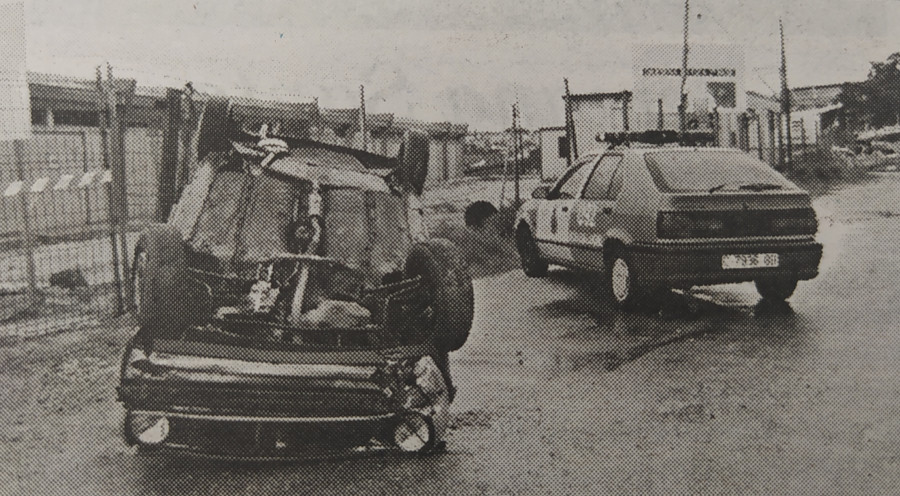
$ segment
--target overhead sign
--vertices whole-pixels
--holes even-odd
[[[31,120],[30,99],[27,78],[25,58],[26,45],[25,34],[25,10],[24,1],[12,1],[0,0],[0,72],[0,140],[13,140],[31,138]]]
[[[719,113],[742,112],[746,106],[744,83],[744,57],[743,48],[737,45],[714,45],[693,44],[689,46],[687,78],[684,91],[687,95],[687,111],[697,113],[711,112],[715,108]],[[648,44],[635,46],[632,51],[634,94],[632,104],[633,112],[657,115],[661,99],[663,113],[677,113],[680,100],[682,69],[682,44]]]

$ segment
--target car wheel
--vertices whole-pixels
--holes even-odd
[[[425,296],[430,303],[431,315],[428,333],[432,341],[440,350],[455,351],[462,347],[467,341],[472,324],[474,312],[474,294],[471,276],[460,252],[453,243],[445,239],[432,239],[413,246],[406,261],[405,274],[407,278],[421,277]]]
[[[136,246],[131,278],[133,293],[132,310],[138,322],[141,334],[145,341],[158,337],[170,337],[178,334],[188,325],[191,306],[187,289],[187,267],[184,250],[180,233],[174,227],[167,225],[153,225],[142,233]]]
[[[522,268],[526,276],[536,278],[544,277],[547,275],[548,263],[540,258],[540,254],[536,243],[529,228],[523,225],[517,230],[517,248],[520,256]]]
[[[756,288],[763,299],[775,301],[783,301],[787,299],[792,295],[796,288],[798,283],[797,279],[760,279],[755,281]]]
[[[651,293],[639,284],[635,269],[630,259],[623,250],[619,249],[613,252],[607,260],[607,283],[609,292],[615,304],[623,310],[634,310]]]

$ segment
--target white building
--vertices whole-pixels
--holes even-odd
[[[566,135],[565,127],[544,127],[539,129],[539,135],[541,154],[541,180],[548,181],[558,178],[567,167],[567,159],[569,147]]]

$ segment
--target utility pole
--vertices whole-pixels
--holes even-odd
[[[688,43],[689,23],[689,0],[685,0],[685,5],[683,25],[683,39],[682,62],[681,74],[680,97],[680,101],[678,109],[679,115],[679,132],[684,133],[686,129],[686,118],[687,96],[685,92],[688,68],[688,61],[689,47]]]
[[[571,167],[574,159],[578,157],[577,149],[577,145],[575,133],[575,128],[572,114],[571,97],[567,78],[564,78],[565,92],[566,134],[569,146],[567,157],[567,167]]]
[[[360,85],[360,101],[359,114],[360,140],[360,146],[362,150],[367,151],[367,144],[366,115],[365,100],[364,85]]]
[[[520,192],[520,169],[518,120],[518,102],[512,106],[513,120],[512,130],[513,132],[514,160],[514,188],[515,208],[519,207],[521,201]]]
[[[787,69],[785,47],[783,24],[781,19],[779,19],[780,40],[781,50],[781,66],[780,70],[781,80],[781,104],[782,112],[785,116],[786,124],[785,134],[786,138],[786,165],[789,170],[792,166],[792,148],[791,123],[791,101],[790,92],[787,79]]]

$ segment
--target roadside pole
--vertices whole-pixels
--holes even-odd
[[[121,315],[124,311],[123,288],[122,275],[120,271],[120,266],[115,219],[115,203],[112,183],[108,182],[106,186],[107,196],[109,233],[112,253],[112,266],[116,288],[117,313]],[[100,65],[96,67],[96,85],[98,97],[99,124],[101,143],[102,165],[105,170],[110,171],[110,153],[108,121],[107,116],[111,114],[108,104],[107,93],[107,84],[103,83]]]
[[[26,270],[28,285],[28,289],[29,305],[34,304],[37,297],[37,290],[35,260],[35,252],[34,239],[29,216],[29,191],[23,187],[22,191],[17,195],[19,199],[20,208],[22,215],[22,229],[20,237],[22,250],[26,259]],[[17,173],[17,180],[22,182],[23,186],[27,181],[25,172],[23,144],[23,140],[14,140],[13,144],[14,148],[16,169]]]
[[[360,85],[360,104],[358,113],[360,133],[360,148],[364,151],[368,151],[367,126],[367,121],[365,102],[365,94],[364,85]],[[446,157],[445,159],[445,171],[446,169]]]
[[[658,102],[657,111],[658,109],[657,126],[657,130],[664,130],[664,119],[663,106],[663,102],[661,98],[659,98],[657,104]]]
[[[568,79],[564,77],[565,95],[565,110],[566,134],[569,146],[568,153],[566,157],[567,163],[567,168],[571,168],[573,161],[578,157],[577,148],[571,102],[571,97],[569,89]]]
[[[791,106],[791,98],[787,78],[787,67],[785,49],[784,33],[782,21],[779,18],[779,24],[781,47],[781,104],[782,112],[785,116],[786,122],[785,130],[786,146],[786,150],[784,163],[790,169],[793,161],[792,153]]]
[[[514,208],[518,209],[519,205],[521,204],[520,187],[520,168],[519,145],[518,118],[518,108],[517,104],[513,104],[513,124],[512,128],[513,134],[514,156]]]
[[[82,148],[83,172],[87,173],[89,170],[89,162],[87,148],[88,147],[87,140],[87,130],[81,130],[80,135]],[[85,219],[87,227],[91,225],[91,197],[87,187],[84,190],[85,210],[86,214]]]
[[[127,112],[131,105],[136,87],[136,80],[122,80],[123,92],[121,101],[111,66],[107,63],[107,77],[112,91],[108,94],[113,118],[112,125],[115,136],[115,157],[112,170],[113,186],[116,191],[118,222],[118,233],[120,242],[122,271],[126,273],[129,266],[129,260],[126,234],[128,218],[126,177],[125,132],[127,125]],[[124,285],[126,301],[131,301],[132,285]]]
[[[685,0],[683,24],[683,36],[682,59],[680,91],[680,100],[678,109],[679,115],[679,132],[684,133],[686,129],[687,96],[685,92],[687,78],[689,47],[688,41],[689,33],[689,0]]]

